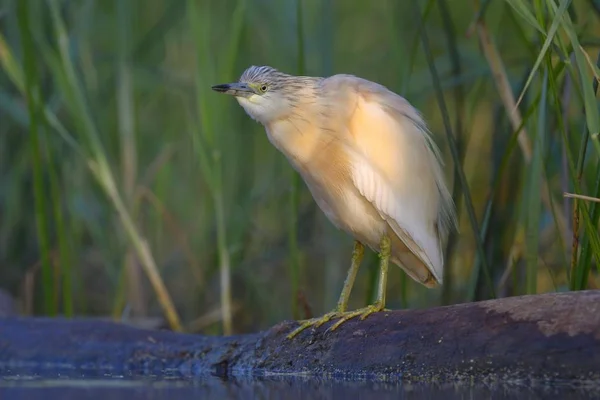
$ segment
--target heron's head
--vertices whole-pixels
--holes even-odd
[[[252,66],[244,71],[238,82],[211,86],[215,91],[235,96],[239,103],[252,118],[264,124],[287,116],[294,113],[300,105],[305,103],[308,97],[314,97],[314,89],[320,78],[288,75],[268,66]]]

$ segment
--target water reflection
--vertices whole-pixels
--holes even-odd
[[[295,400],[300,399],[488,399],[575,399],[600,398],[600,391],[596,388],[578,388],[540,385],[533,387],[515,384],[501,384],[477,385],[459,384],[431,385],[372,382],[350,382],[291,377],[223,380],[215,377],[210,377],[194,380],[170,380],[128,379],[121,377],[90,378],[85,376],[70,376],[62,375],[50,379],[38,376],[28,376],[19,374],[0,378],[0,399],[54,400],[89,399],[93,400],[110,399],[120,400],[155,399],[275,399]]]

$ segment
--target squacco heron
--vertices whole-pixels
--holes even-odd
[[[303,179],[319,207],[333,224],[354,237],[354,248],[350,267],[335,309],[320,317],[304,321],[287,338],[291,338],[311,325],[317,327],[334,318],[340,318],[328,330],[334,330],[347,320],[359,316],[363,319],[373,313],[385,310],[386,288],[389,261],[401,267],[411,278],[429,288],[443,283],[443,246],[449,232],[456,224],[454,203],[444,180],[440,154],[420,113],[405,99],[379,84],[350,75],[340,74],[325,78],[289,75],[268,66],[250,66],[237,82],[212,86],[213,90],[234,96],[249,116],[263,125],[270,141],[286,158]],[[348,300],[364,253],[364,245],[379,253],[380,263],[377,297],[375,303],[354,311],[347,311]]]

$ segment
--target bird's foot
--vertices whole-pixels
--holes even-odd
[[[360,319],[363,320],[373,313],[384,311],[391,311],[385,308],[382,303],[376,303],[354,311],[344,312],[335,310],[320,317],[301,321],[301,325],[292,332],[287,335],[287,339],[291,339],[307,328],[312,327],[317,328],[329,321],[335,318],[341,318],[333,325],[327,329],[327,332],[335,330],[343,323],[353,318],[360,316]]]
[[[310,319],[301,321],[301,325],[292,332],[287,335],[287,339],[291,339],[304,330],[312,326],[316,328],[320,327],[323,324],[329,321],[334,318],[342,316],[347,313],[341,312],[336,309],[320,317]]]
[[[360,316],[360,320],[363,320],[373,313],[384,311],[391,311],[388,309],[386,309],[382,303],[377,302],[377,303],[368,306],[351,312],[343,313],[342,318],[330,327],[327,331],[333,331],[339,327],[343,323],[353,318]]]

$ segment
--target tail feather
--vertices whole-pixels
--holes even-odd
[[[443,283],[435,277],[423,261],[410,251],[404,242],[393,232],[389,232],[391,240],[391,261],[405,271],[411,278],[429,288],[434,288]]]

